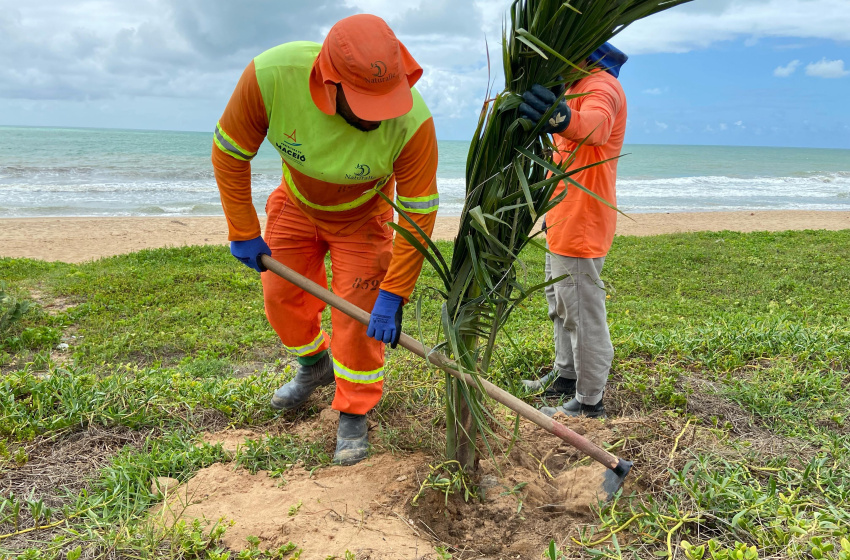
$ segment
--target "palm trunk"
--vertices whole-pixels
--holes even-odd
[[[478,427],[467,399],[480,403],[481,397],[480,391],[462,381],[447,375],[446,383],[447,405],[447,459],[456,460],[464,470],[472,471],[477,467],[477,445]],[[464,347],[474,350],[478,340],[464,340]]]

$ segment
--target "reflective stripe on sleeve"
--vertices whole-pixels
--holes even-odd
[[[399,206],[408,213],[428,214],[437,211],[439,206],[439,195],[437,194],[420,197],[404,197],[399,195],[397,198]]]
[[[251,152],[240,147],[233,139],[228,136],[219,123],[217,123],[214,133],[214,141],[217,147],[225,153],[237,159],[245,161],[250,161],[256,154],[256,152]]]
[[[313,341],[306,345],[294,347],[284,345],[285,349],[291,353],[295,354],[297,356],[305,356],[317,350],[325,340],[327,335],[324,331],[320,331],[319,335]]]
[[[352,370],[344,366],[334,358],[333,363],[334,372],[337,376],[354,383],[365,384],[374,383],[383,380],[384,374],[383,376],[384,371],[383,367],[370,371],[358,371]]]

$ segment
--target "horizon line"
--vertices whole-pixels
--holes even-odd
[[[83,130],[151,133],[163,132],[189,134],[208,134],[212,135],[212,131],[208,132],[196,130],[152,129],[146,129],[110,127],[56,126],[0,124],[0,128],[13,128],[55,130]],[[635,145],[644,146],[670,146],[693,147],[736,147],[782,149],[810,149],[827,150],[850,151],[850,146],[846,147],[798,146],[786,145],[779,146],[775,145],[743,144],[718,144],[702,143],[694,144],[678,143],[674,144],[664,143],[632,142],[625,142],[625,146]],[[444,139],[437,138],[438,142],[459,142],[470,143],[472,140]]]

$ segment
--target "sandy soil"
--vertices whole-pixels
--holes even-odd
[[[0,257],[30,258],[50,261],[81,262],[104,257],[133,252],[146,248],[227,243],[227,232],[224,217],[180,218],[12,218],[0,219]],[[837,230],[850,228],[850,212],[836,211],[766,211],[762,212],[712,212],[656,214],[633,214],[630,219],[619,217],[617,235],[637,235],[641,236],[683,232],[731,230],[744,232],[813,229]],[[438,218],[434,239],[446,240],[454,238],[460,218],[454,217]]]
[[[323,560],[329,557],[345,558],[346,551],[374,560],[437,560],[436,546],[452,546],[458,559],[538,558],[552,537],[560,542],[575,534],[576,528],[592,519],[592,509],[598,502],[604,468],[595,464],[578,466],[579,453],[533,424],[523,423],[520,442],[512,448],[510,455],[483,459],[472,483],[478,497],[465,501],[460,492],[448,495],[433,488],[416,497],[428,475],[448,476],[436,464],[440,461],[424,454],[380,453],[353,467],[331,467],[309,471],[296,464],[275,479],[263,470],[252,474],[227,462],[202,469],[183,485],[170,491],[161,504],[151,510],[151,520],[168,527],[178,520],[200,520],[207,525],[222,520],[229,525],[222,544],[235,551],[246,549],[249,535],[259,538],[261,549],[277,548],[291,542],[303,549],[301,560]],[[617,428],[594,420],[559,417],[562,422],[597,442],[616,440]],[[220,444],[237,454],[247,439],[260,439],[264,435],[246,430],[229,430],[204,435],[205,443]],[[325,427],[337,425],[334,411],[328,409],[302,424],[321,440],[335,438]],[[373,433],[382,429],[375,423]]]
[[[433,550],[431,543],[417,535],[404,515],[405,495],[416,491],[407,480],[415,474],[415,465],[424,461],[424,457],[418,456],[397,459],[388,454],[349,468],[335,467],[317,470],[311,478],[309,470],[297,469],[286,472],[282,478],[271,478],[265,470],[254,474],[221,463],[199,471],[185,486],[176,490],[156,515],[168,525],[176,518],[216,521],[222,518],[235,524],[225,532],[224,544],[233,551],[248,547],[247,536],[259,537],[261,549],[277,548],[291,542],[303,549],[302,560],[323,560],[329,557],[344,558],[347,550],[363,557],[387,560],[422,557]]]

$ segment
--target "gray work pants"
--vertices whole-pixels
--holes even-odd
[[[605,303],[606,293],[600,275],[606,257],[596,259],[568,257],[547,253],[545,271],[547,280],[568,274],[566,278],[545,288],[549,317],[554,323],[555,362],[554,369],[561,377],[577,380],[577,401],[587,405],[595,405],[601,400],[613,359],[614,353],[607,322]]]

